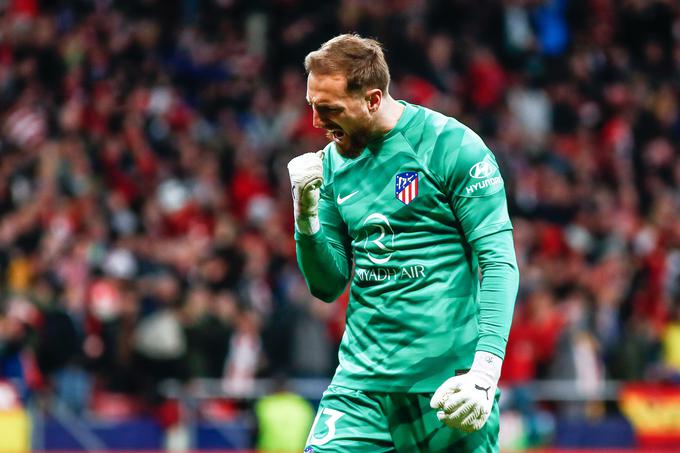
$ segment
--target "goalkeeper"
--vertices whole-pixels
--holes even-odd
[[[497,388],[518,285],[518,274],[503,182],[494,156],[474,132],[456,120],[420,106],[392,99],[387,92],[391,77],[379,42],[354,35],[339,35],[306,56],[307,100],[313,111],[313,126],[326,129],[330,142],[322,151],[297,156],[288,165],[293,191],[298,264],[313,295],[329,303],[337,298],[352,279],[344,334],[339,351],[339,364],[332,382],[323,396],[304,452],[498,452],[499,413]]]

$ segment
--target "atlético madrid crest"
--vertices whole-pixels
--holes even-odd
[[[403,172],[396,175],[395,186],[395,195],[398,200],[407,205],[418,195],[418,172]]]

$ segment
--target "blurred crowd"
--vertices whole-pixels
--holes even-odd
[[[324,132],[313,129],[305,94],[304,55],[338,32],[354,31],[383,41],[392,73],[391,95],[450,114],[477,131],[496,155],[505,177],[522,280],[502,378],[507,386],[520,386],[536,379],[571,379],[593,387],[606,380],[678,379],[680,365],[680,5],[672,0],[366,0],[249,0],[0,0],[0,378],[14,380],[23,392],[56,394],[76,411],[90,406],[101,392],[125,393],[153,403],[161,380],[219,379],[232,391],[247,391],[258,376],[326,377],[333,374],[347,296],[330,306],[311,297],[296,267],[291,200],[285,164],[296,155],[325,145]]]

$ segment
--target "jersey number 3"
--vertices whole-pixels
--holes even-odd
[[[318,412],[315,418],[307,441],[307,445],[323,446],[334,438],[336,431],[336,423],[345,413],[329,408],[321,408]],[[325,423],[327,428],[327,432],[325,436],[318,438],[315,435],[315,430],[318,422],[322,415],[327,415],[328,417]]]

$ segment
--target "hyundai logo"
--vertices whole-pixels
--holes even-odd
[[[496,170],[496,167],[490,163],[485,161],[481,161],[472,166],[469,172],[470,176],[477,179],[482,179],[487,178],[493,174]]]

